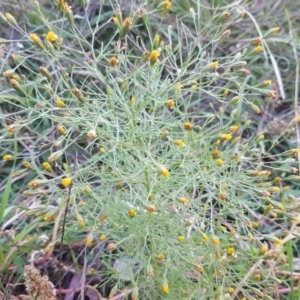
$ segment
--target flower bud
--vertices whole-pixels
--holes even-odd
[[[39,66],[39,70],[42,75],[46,78],[50,80],[52,79],[52,75],[51,74],[45,67],[41,66],[40,68]]]
[[[272,28],[265,33],[264,38],[266,38],[274,34],[276,34],[280,31],[280,27],[274,27],[276,28]]]
[[[64,3],[63,6],[63,10],[68,21],[71,26],[73,26],[74,22],[73,11],[72,13],[71,7],[67,4],[69,3]]]
[[[37,34],[33,33],[32,32],[29,36],[33,43],[37,46],[42,49],[44,49],[44,46],[42,41],[38,36]]]
[[[5,13],[5,16],[8,21],[8,22],[17,27],[18,25],[14,17],[9,13]]]

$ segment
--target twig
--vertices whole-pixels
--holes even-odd
[[[62,266],[63,265],[62,260],[62,255],[63,245],[65,229],[66,219],[67,215],[68,207],[70,201],[71,191],[71,185],[69,188],[67,200],[64,212],[64,215],[62,229],[61,239],[60,246],[59,260],[60,264],[59,269],[60,267],[59,276],[59,293],[61,292],[62,276],[63,269]]]

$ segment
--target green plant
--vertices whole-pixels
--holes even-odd
[[[26,210],[28,226],[32,231],[38,222],[35,235],[28,238],[33,245],[42,244],[36,239],[42,232],[53,233],[45,247],[45,256],[49,258],[60,249],[58,257],[62,259],[60,237],[64,231],[64,243],[72,250],[74,267],[81,268],[80,254],[73,249],[72,243],[81,239],[85,244],[85,266],[83,270],[86,277],[98,275],[97,292],[110,299],[117,295],[133,299],[203,299],[264,297],[271,300],[285,279],[279,272],[286,270],[286,259],[283,247],[297,236],[298,213],[294,209],[297,205],[296,199],[289,191],[288,184],[299,179],[296,159],[300,152],[298,146],[286,151],[279,151],[281,143],[295,132],[299,118],[294,119],[278,137],[269,137],[252,121],[263,112],[262,99],[269,102],[276,97],[276,91],[269,88],[271,79],[250,83],[251,71],[245,67],[255,56],[263,60],[262,50],[268,52],[268,38],[278,33],[279,27],[268,29],[261,37],[251,39],[225,56],[220,53],[221,45],[230,41],[230,27],[243,21],[248,12],[233,4],[223,10],[207,9],[196,5],[189,10],[189,20],[193,20],[193,27],[186,28],[184,21],[176,21],[176,26],[167,26],[171,1],[163,1],[154,5],[142,6],[123,17],[122,8],[113,3],[115,17],[98,15],[93,18],[76,18],[68,5],[59,2],[57,16],[50,22],[36,1],[36,9],[40,22],[38,30],[29,31],[20,26],[11,14],[1,15],[21,36],[24,49],[13,53],[3,74],[8,84],[1,88],[2,101],[8,109],[1,138],[3,144],[10,150],[12,136],[24,141],[25,155],[12,151],[3,154],[6,164],[15,163],[19,170],[13,177],[28,173],[31,179],[23,195],[31,199],[18,209]],[[33,140],[39,141],[33,149],[27,149],[25,144]],[[156,32],[152,19],[161,21],[161,28]],[[136,29],[143,26],[145,35],[137,36]],[[66,212],[66,223],[62,231],[58,230]],[[58,293],[60,289],[57,277],[52,277]],[[108,32],[104,44],[100,39],[104,31]],[[88,3],[82,7],[88,11]],[[210,37],[203,41],[202,36]]]

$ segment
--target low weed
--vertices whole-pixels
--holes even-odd
[[[0,88],[2,112],[1,147],[3,160],[1,168],[13,173],[6,182],[1,205],[2,231],[1,265],[3,293],[16,293],[16,282],[24,271],[25,264],[32,264],[48,275],[58,297],[73,292],[83,299],[83,293],[116,299],[272,299],[289,294],[291,279],[295,288],[298,283],[292,269],[294,239],[298,237],[299,202],[289,187],[300,180],[298,160],[300,149],[292,140],[298,132],[299,117],[291,118],[280,133],[271,135],[263,130],[261,123],[265,115],[264,110],[276,100],[282,91],[275,89],[272,80],[280,80],[273,60],[265,69],[275,70],[273,77],[262,79],[252,74],[252,69],[258,68],[271,57],[268,40],[279,35],[280,27],[267,28],[237,43],[230,34],[248,20],[259,26],[248,10],[248,4],[207,7],[194,0],[186,11],[179,2],[162,1],[150,3],[132,3],[130,9],[123,3],[81,3],[76,10],[63,1],[57,1],[50,9],[37,2],[29,14],[36,16],[34,26],[19,25],[12,10],[0,15],[3,21],[14,30],[15,39],[1,39],[4,65],[2,84]],[[5,211],[10,185],[16,198],[11,200],[11,209]],[[27,291],[37,299],[44,299],[41,290],[34,295],[27,276]],[[79,277],[76,284],[71,286],[67,276]],[[289,149],[282,148],[288,143]]]

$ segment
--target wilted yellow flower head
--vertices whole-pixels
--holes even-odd
[[[109,61],[110,66],[115,67],[118,63],[118,59],[114,56],[110,58]]]
[[[109,243],[111,244],[108,244],[107,248],[109,251],[113,251],[116,247],[117,246],[113,243]]]
[[[191,131],[193,127],[193,125],[189,122],[185,122],[184,125],[184,129],[188,131]]]
[[[161,260],[165,260],[163,259],[165,258],[163,254],[158,254],[157,257],[157,259],[161,261]]]
[[[87,137],[92,140],[96,139],[97,138],[97,134],[95,130],[89,130],[88,134],[87,132]]]
[[[169,101],[168,99],[166,104],[168,108],[173,109],[175,106],[175,101],[173,99],[169,99]]]
[[[212,151],[212,155],[214,159],[219,158],[221,154],[222,153],[218,150],[216,149]]]

